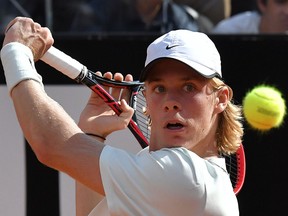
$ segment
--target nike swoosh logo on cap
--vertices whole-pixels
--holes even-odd
[[[168,45],[166,46],[166,50],[168,50],[175,47],[179,46],[179,44],[174,44],[176,45]]]

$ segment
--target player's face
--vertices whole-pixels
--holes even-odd
[[[215,133],[217,126],[217,113],[221,112],[217,104],[218,100],[215,95],[210,84],[210,80],[205,78],[188,66],[178,61],[165,59],[157,62],[150,70],[146,82],[146,97],[148,112],[152,120],[150,144],[150,150],[156,150],[165,147],[175,147],[182,146],[195,151],[202,151],[202,148],[207,148],[207,144],[215,145]]]

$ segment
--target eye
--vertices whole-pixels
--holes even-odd
[[[184,86],[184,90],[187,92],[193,92],[195,88],[194,87],[192,84],[187,84]]]
[[[158,93],[162,93],[166,91],[165,90],[164,86],[159,86],[161,85],[157,86],[154,88],[154,91]]]

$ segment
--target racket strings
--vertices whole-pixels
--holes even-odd
[[[234,188],[238,181],[239,173],[238,166],[239,168],[237,156],[236,154],[231,154],[233,155],[225,155],[226,167],[227,170],[230,176],[231,184],[232,182],[233,188]]]
[[[141,89],[137,94],[136,100],[135,113],[134,118],[135,116],[135,121],[145,137],[149,142],[150,138],[150,120],[147,114],[146,113],[146,102],[145,98],[143,94],[143,89]]]
[[[132,119],[136,124],[141,131],[144,136],[148,141],[149,143],[150,135],[150,128],[149,117],[145,114],[146,112],[146,102],[145,98],[143,94],[144,87],[142,85],[136,86],[121,85],[113,86],[108,86],[110,85],[107,83],[102,83],[104,82],[100,83],[105,86],[105,85],[110,87],[108,89],[108,93],[111,95],[114,90],[113,89],[113,88],[117,88],[118,93],[119,91],[119,97],[115,99],[114,97],[115,101],[120,101],[126,94],[130,95],[128,103],[134,110],[134,114]]]

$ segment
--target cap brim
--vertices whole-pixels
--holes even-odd
[[[221,79],[221,77],[218,72],[214,71],[211,69],[203,65],[193,61],[189,61],[184,59],[182,59],[175,57],[161,57],[152,61],[147,65],[145,66],[141,72],[139,79],[141,82],[145,81],[148,73],[150,69],[157,61],[165,59],[174,59],[186,64],[188,66],[192,68],[196,71],[201,75],[206,78],[210,78],[217,77]]]

